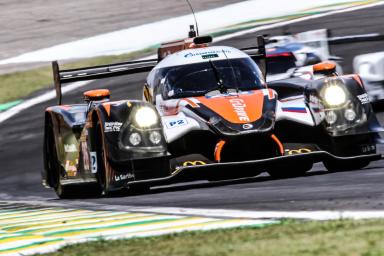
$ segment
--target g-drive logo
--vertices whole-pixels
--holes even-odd
[[[229,50],[211,50],[213,51],[197,52],[196,53],[190,52],[184,55],[184,58],[188,58],[198,56],[213,54],[216,54],[223,53],[223,52],[227,54],[231,53],[231,51]]]
[[[237,114],[239,120],[242,121],[246,122],[250,122],[250,119],[246,111],[246,105],[244,101],[245,100],[239,99],[231,99],[230,102],[232,105],[236,114]]]

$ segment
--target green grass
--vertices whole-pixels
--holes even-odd
[[[218,255],[222,256],[231,255],[241,256],[260,255],[276,256],[289,255],[344,255],[352,256],[356,255],[373,256],[384,255],[384,220],[352,221],[343,221],[313,222],[286,222],[281,225],[275,225],[264,228],[249,228],[200,232],[191,232],[155,237],[131,239],[132,240],[99,241],[69,246],[48,255],[101,256],[137,255],[156,256],[173,255],[177,256]]]
[[[52,85],[53,80],[52,75],[52,71],[50,66],[40,68],[31,70],[0,75],[0,104],[9,102],[21,99],[40,89],[47,88]],[[113,56],[106,56],[87,59],[63,65],[60,66],[63,68],[72,68],[88,66],[101,65],[111,63],[126,61],[150,54],[155,53],[155,46],[144,50],[128,54]]]

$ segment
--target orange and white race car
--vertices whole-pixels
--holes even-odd
[[[209,46],[212,37],[192,37],[185,40],[164,44],[159,50],[158,59],[130,62],[70,70],[60,70],[57,62],[53,62],[54,78],[60,105],[47,108],[45,118],[45,169],[43,173],[43,182],[46,186],[54,188],[60,198],[84,196],[85,191],[101,194],[123,189],[146,188],[154,185],[199,179],[216,180],[252,176],[267,172],[275,177],[288,177],[302,175],[309,171],[315,162],[324,162],[327,168],[331,171],[361,168],[382,157],[376,153],[376,139],[381,128],[376,119],[359,76],[337,76],[333,63],[321,63],[314,66],[314,72],[323,75],[322,79],[306,80],[298,77],[269,83],[265,81],[265,51],[263,37],[258,37],[258,46],[242,50],[225,46]],[[109,90],[95,90],[86,92],[84,104],[61,105],[61,84],[70,82],[133,74],[141,72],[149,72],[143,90],[143,100],[109,101]]]

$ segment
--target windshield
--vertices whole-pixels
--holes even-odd
[[[164,74],[165,76],[165,93],[167,98],[175,98],[197,96],[202,96],[211,91],[218,90],[222,92],[231,89],[242,91],[264,88],[264,81],[261,73],[257,65],[249,58],[241,58],[237,59],[230,59],[214,61],[210,59],[208,62],[185,65],[168,68]]]

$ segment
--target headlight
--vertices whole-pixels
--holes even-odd
[[[346,111],[345,109],[344,115],[345,119],[351,122],[355,120],[357,115],[355,111],[352,109],[347,109]]]
[[[143,107],[138,109],[135,115],[135,120],[137,125],[141,127],[149,127],[156,124],[158,121],[158,117],[156,113],[152,108],[148,107]]]
[[[136,146],[140,144],[141,142],[141,138],[140,134],[135,132],[136,133],[132,133],[129,138],[130,143],[134,146]]]
[[[157,131],[152,131],[150,134],[149,138],[152,143],[156,145],[160,143],[161,141],[161,134]]]
[[[333,107],[343,105],[345,102],[346,104],[347,96],[343,88],[339,85],[334,84],[336,85],[332,85],[325,87],[324,92],[324,99],[325,101],[328,105]]]
[[[327,111],[325,115],[326,120],[330,125],[334,125],[332,124],[336,123],[337,119],[337,116],[335,112],[331,110],[332,111]]]

